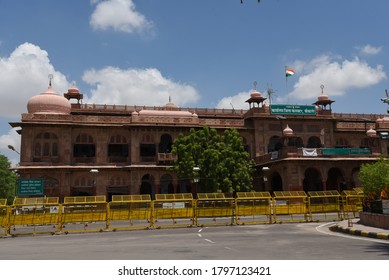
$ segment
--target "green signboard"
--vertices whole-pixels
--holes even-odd
[[[280,115],[316,115],[316,106],[312,105],[270,105],[270,112],[271,114]]]
[[[43,179],[19,179],[18,182],[18,195],[22,196],[37,195],[43,195],[44,193],[44,183]]]

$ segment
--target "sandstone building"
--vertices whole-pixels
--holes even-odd
[[[228,128],[236,128],[243,138],[245,148],[256,162],[253,186],[256,191],[302,190],[306,191],[323,190],[344,190],[359,186],[357,175],[361,164],[375,161],[380,155],[388,153],[387,133],[389,129],[389,118],[383,115],[367,114],[345,114],[332,112],[333,101],[321,90],[311,105],[293,105],[267,104],[264,97],[254,89],[247,100],[248,110],[200,108],[180,108],[170,102],[160,107],[146,107],[142,106],[82,104],[83,96],[74,85],[63,95],[58,95],[50,84],[48,90],[29,99],[27,106],[28,112],[22,114],[21,121],[9,123],[13,127],[18,127],[21,135],[20,162],[17,170],[21,178],[41,178],[44,182],[44,195],[63,197],[67,196],[106,195],[108,202],[113,194],[146,194],[192,192],[192,179],[180,180],[166,168],[172,163],[171,146],[180,133],[188,133],[191,128],[207,126],[221,130]]]

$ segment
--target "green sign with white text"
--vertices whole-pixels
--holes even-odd
[[[18,182],[18,195],[22,196],[37,195],[43,195],[44,193],[44,183],[43,179],[19,179]]]
[[[270,105],[270,113],[276,115],[316,115],[316,106],[312,105]]]

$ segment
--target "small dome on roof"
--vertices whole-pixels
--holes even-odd
[[[255,90],[253,90],[250,95],[252,97],[261,97],[261,93],[259,91]]]
[[[71,105],[69,101],[64,97],[58,94],[54,91],[50,85],[48,89],[44,92],[38,95],[34,96],[30,98],[27,105],[28,113],[35,114],[70,114],[71,110]]]
[[[366,134],[368,137],[372,137],[376,136],[376,131],[374,129],[370,128],[366,133]]]
[[[293,134],[293,130],[287,125],[285,129],[283,131],[283,135],[286,136],[292,136]]]

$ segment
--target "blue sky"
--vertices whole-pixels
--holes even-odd
[[[313,104],[321,92],[320,85],[324,85],[324,92],[335,101],[332,111],[350,113],[369,113],[386,114],[387,107],[380,100],[388,89],[389,43],[387,18],[389,4],[387,0],[362,1],[262,0],[260,4],[253,0],[218,0],[35,0],[0,0],[0,95],[2,99],[0,108],[0,152],[14,158],[16,154],[6,148],[9,144],[19,147],[20,139],[7,122],[20,120],[21,113],[27,112],[26,105],[29,98],[46,90],[48,85],[48,74],[54,74],[53,87],[59,93],[65,92],[74,82],[84,95],[84,103],[143,105],[163,105],[167,103],[170,95],[174,104],[183,107],[249,108],[244,101],[248,99],[255,80],[258,84],[257,89],[264,94],[269,86],[275,91],[272,102],[283,104]],[[295,70],[295,76],[289,77],[286,87],[285,65]]]

